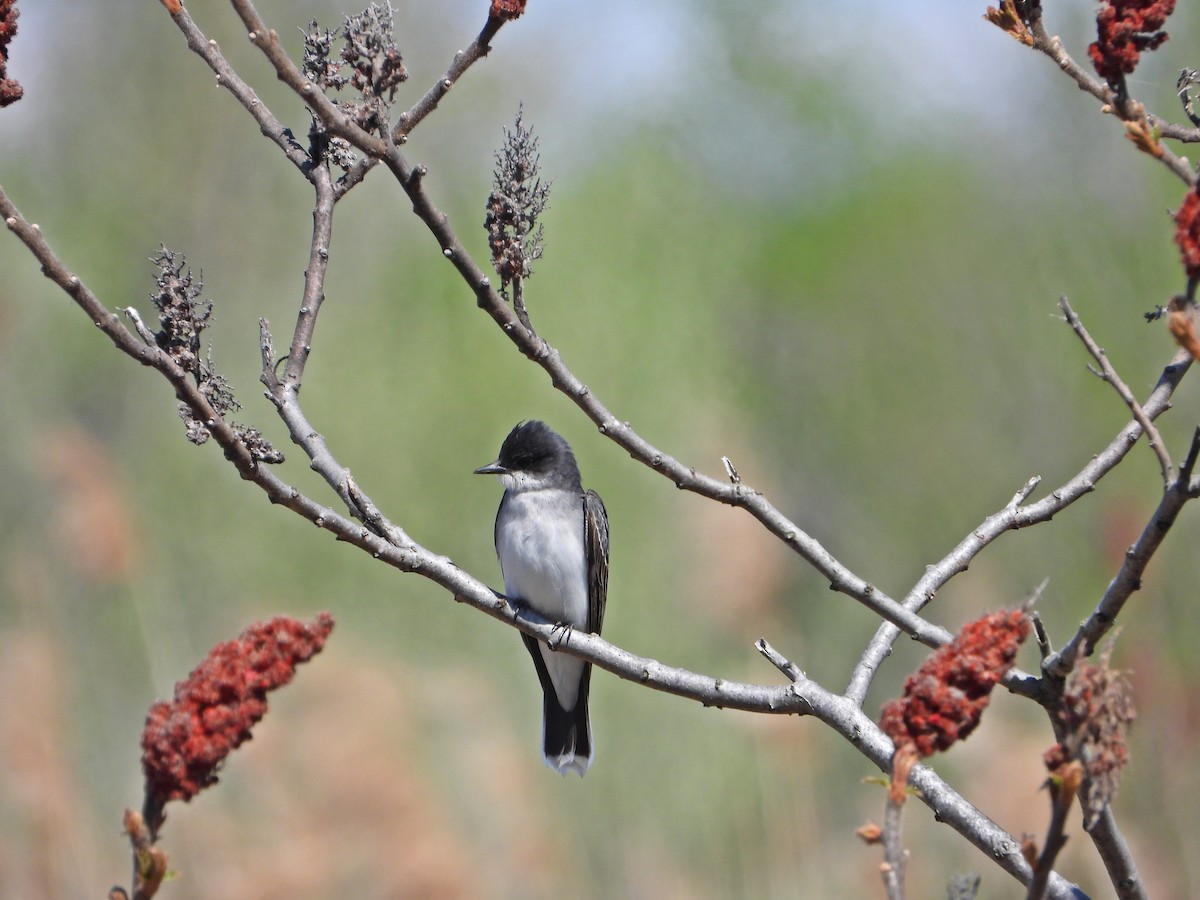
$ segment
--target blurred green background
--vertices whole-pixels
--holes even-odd
[[[1054,303],[1065,292],[1132,388],[1144,397],[1173,351],[1165,330],[1140,316],[1183,286],[1169,216],[1184,188],[1122,138],[1120,128],[1053,68],[981,19],[984,3],[612,2],[604,5],[534,1],[410,140],[408,157],[429,167],[428,187],[481,261],[493,151],[520,104],[540,137],[544,174],[554,177],[546,250],[526,293],[534,324],[609,407],[663,449],[717,476],[721,455],[855,572],[897,597],[1034,473],[1044,494],[1074,474],[1127,420],[1123,404],[1096,378]],[[162,841],[178,874],[161,897],[809,898],[879,896],[878,853],[852,835],[885,801],[865,760],[815,722],[709,710],[598,674],[592,690],[598,761],[585,780],[559,780],[538,759],[538,686],[516,634],[319,532],[240,481],[216,448],[187,445],[167,383],[113,350],[12,237],[0,239],[0,899],[97,896],[130,878],[120,810],[140,804],[139,734],[145,712],[215,644],[261,617],[331,610],[340,623],[325,652],[272,700],[272,711],[208,793],[171,809]],[[339,205],[327,293],[302,398],[310,420],[381,508],[417,540],[498,586],[490,531],[500,486],[473,476],[517,419],[543,417],[573,442],[587,484],[603,493],[612,521],[612,575],[606,637],[636,653],[728,678],[777,683],[751,642],[762,635],[824,685],[840,691],[876,622],[738,513],[683,494],[605,440],[481,312],[382,170]],[[258,385],[257,318],[266,316],[285,345],[300,295],[312,203],[310,190],[192,53],[157,2],[25,0],[9,68],[27,96],[0,114],[0,185],[108,307],[149,307],[158,244],[185,251],[216,307],[212,354],[254,423],[290,455],[280,475],[324,502],[336,502],[290,444]],[[1200,895],[1196,681],[1197,512],[1185,510],[1125,617],[1114,661],[1130,672],[1141,714],[1117,811],[1154,895]],[[1091,609],[1159,498],[1158,463],[1143,445],[1097,491],[1048,524],[1003,537],[943,591],[927,615],[950,629],[1051,579],[1039,609],[1057,645]],[[1048,818],[1040,755],[1053,741],[1043,716],[1027,702],[999,695],[977,734],[933,764],[1004,828],[1041,839]],[[412,77],[397,105],[416,99],[481,27],[486,0],[396,3],[397,38]],[[917,804],[906,817],[911,897],[936,897],[955,872],[981,872],[984,898],[1021,896],[1018,885]],[[273,111],[303,136],[309,119],[249,44],[227,3],[195,0],[188,9]],[[1198,17],[1181,7],[1165,47],[1143,59],[1130,89],[1175,120],[1174,74],[1197,60]],[[295,57],[308,18],[332,28],[355,6],[262,0],[258,7]],[[1112,894],[1075,814],[1061,870],[1097,897]],[[1091,2],[1049,3],[1046,23],[1081,60],[1094,30]],[[1178,459],[1200,417],[1193,378],[1159,426]],[[867,711],[896,693],[924,652],[903,641],[879,675]]]

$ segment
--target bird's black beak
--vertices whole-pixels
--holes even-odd
[[[500,464],[499,460],[487,465],[481,467],[474,470],[474,474],[490,474],[497,475],[506,474],[508,470]]]

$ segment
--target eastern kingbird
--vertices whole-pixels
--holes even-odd
[[[475,470],[476,474],[497,474],[505,490],[496,518],[494,537],[505,585],[505,595],[561,626],[600,633],[604,616],[608,577],[609,535],[606,508],[596,492],[582,490],[580,473],[569,444],[542,421],[519,423],[503,441],[497,461]],[[571,771],[583,776],[593,761],[594,751],[587,711],[591,664],[566,654],[559,654],[529,635],[521,634],[535,665],[543,692],[543,757],[548,766],[563,775]]]

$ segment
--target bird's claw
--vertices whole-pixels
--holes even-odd
[[[547,646],[554,652],[561,646],[569,643],[570,638],[573,631],[573,626],[566,623],[559,622],[554,625],[552,631],[550,638],[547,642]]]

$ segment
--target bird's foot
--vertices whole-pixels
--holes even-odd
[[[552,651],[556,651],[561,645],[568,644],[573,630],[573,626],[566,623],[559,622],[554,625],[550,638],[546,644]]]

